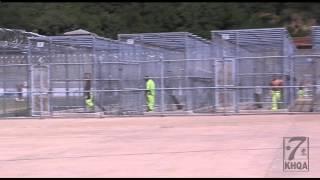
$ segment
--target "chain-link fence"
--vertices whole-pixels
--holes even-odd
[[[139,74],[140,66],[138,63],[134,62],[140,54],[135,52],[142,48],[135,46],[126,44],[121,42],[92,35],[75,35],[71,36],[55,36],[30,39],[31,56],[40,57],[43,59],[36,59],[32,64],[39,62],[39,66],[43,66],[48,67],[48,84],[43,84],[47,82],[40,82],[44,88],[51,87],[47,99],[40,102],[48,102],[49,113],[74,113],[97,112],[103,112],[106,114],[125,114],[129,113],[142,114],[142,108],[141,100],[142,96],[142,91],[137,91],[132,89],[138,89],[137,84],[141,83],[142,79]],[[85,101],[88,96],[92,97],[95,105],[93,109],[86,107]],[[46,103],[41,105],[47,107]],[[33,73],[37,70],[33,68]],[[35,81],[31,84],[36,85]]]
[[[276,106],[276,112],[299,111],[319,111],[319,58],[320,27],[314,26],[312,31],[313,49],[306,50],[296,49],[289,34],[285,28],[248,29],[236,30],[212,31],[212,40],[209,41],[187,32],[150,33],[130,34],[119,34],[118,40],[107,39],[91,33],[54,36],[43,36],[19,30],[0,29],[0,78],[1,86],[0,90],[1,104],[0,113],[2,117],[17,116],[47,116],[63,115],[69,113],[79,115],[86,113],[104,115],[139,115],[146,114],[147,107],[145,75],[154,80],[156,85],[155,108],[151,114],[165,113],[223,113],[262,112],[269,111]],[[270,84],[273,78],[283,79],[284,84],[275,104],[275,95]],[[94,108],[89,108],[87,103],[88,97],[93,98]],[[301,107],[308,106],[310,110],[302,110],[298,108],[299,102]]]
[[[0,116],[2,117],[29,116],[31,109],[29,105],[30,101],[27,94],[27,90],[29,78],[30,69],[28,57],[28,37],[41,36],[39,35],[21,30],[13,29],[8,29],[0,28],[0,83],[1,81],[0,90]]]
[[[213,112],[214,99],[213,90],[205,87],[213,87],[214,83],[213,62],[210,58],[210,42],[190,33],[184,32],[171,32],[167,33],[151,33],[129,34],[119,34],[119,40],[125,42],[130,42],[156,48],[158,49],[158,53],[150,53],[144,60],[140,62],[143,76],[149,76],[154,79],[158,88],[156,98],[156,111],[161,112],[176,111]]]
[[[267,29],[250,29],[234,30],[212,31],[212,37],[213,55],[216,65],[215,71],[216,75],[216,87],[219,87],[216,92],[216,106],[218,111],[240,112],[241,110],[266,109],[270,109],[272,96],[269,94],[270,89],[261,87],[269,85],[273,78],[283,79],[285,86],[292,85],[292,67],[290,59],[295,49],[287,30],[283,28],[271,28]],[[281,108],[286,108],[291,102],[293,93],[287,88],[283,88],[281,99]]]

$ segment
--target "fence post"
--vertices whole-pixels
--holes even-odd
[[[122,44],[117,44],[118,46],[118,51],[119,49],[118,53],[120,54],[118,54],[119,60],[118,58],[119,64],[118,63],[119,77],[119,91],[120,89],[119,96],[119,111],[120,115],[124,113],[123,112],[124,108],[122,107],[124,104],[123,97],[125,92],[120,90],[123,90],[123,83],[124,79],[123,72],[124,74],[123,69],[123,65],[122,63],[124,54],[123,56],[123,48]]]
[[[163,114],[164,110],[164,98],[165,94],[164,89],[164,63],[162,55],[160,53],[160,66],[161,70],[160,75],[161,73],[161,80],[160,78],[161,82],[161,103],[160,107],[161,105],[160,109]]]
[[[96,100],[96,96],[97,98],[96,93],[97,95],[96,88],[96,84],[97,86],[96,79],[97,81],[96,66],[97,68],[96,63],[96,59],[95,38],[92,34],[91,36],[92,40],[92,56],[93,60],[92,73],[92,87],[91,85],[92,90],[90,90],[95,98],[95,102]],[[95,104],[96,106],[96,101]],[[93,93],[92,91],[93,89]]]
[[[6,66],[4,66],[8,63],[5,61],[3,62],[5,62],[3,68],[2,66],[3,70],[3,73],[5,78],[3,78],[3,86],[4,90],[3,103],[3,113],[5,114],[7,113],[6,102],[7,97],[5,95],[7,91],[7,87],[5,86],[7,86],[6,81],[7,78],[6,73],[7,75],[6,70]],[[6,53],[4,52],[5,57],[6,57]]]
[[[49,91],[48,100],[49,112],[52,117],[53,111],[53,109],[51,105],[52,99],[52,95],[53,97],[52,93],[53,89],[52,87],[51,72],[52,71],[51,68],[52,56],[51,52],[51,48],[52,40],[50,36],[49,39],[49,54],[48,69],[49,73],[48,71],[49,77],[48,76],[49,85],[48,89]]]
[[[238,88],[239,86],[239,64],[238,60],[239,54],[239,44],[238,40],[239,36],[239,31],[236,31],[236,51],[234,61],[234,65],[235,69],[234,74],[235,78],[234,76],[234,83],[236,87],[235,92],[235,112],[238,113],[239,113],[239,101],[240,91],[239,93],[240,89]]]
[[[31,116],[33,116],[33,108],[32,104],[33,104],[32,100],[33,94],[32,90],[33,85],[32,80],[33,79],[32,74],[32,68],[31,53],[32,46],[30,38],[28,38],[28,42],[27,59],[28,69],[28,73],[27,86],[28,84],[27,93],[27,101],[29,108],[28,108],[30,117]]]
[[[185,45],[184,49],[185,59],[184,57],[185,67],[184,75],[185,81],[185,87],[189,88],[185,91],[187,91],[186,96],[186,109],[187,111],[192,110],[193,100],[192,91],[190,81],[188,69],[188,62],[190,50],[190,44],[189,40],[188,35],[189,34],[185,33],[184,38]]]

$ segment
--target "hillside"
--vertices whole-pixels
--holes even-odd
[[[116,38],[118,33],[162,32],[181,31],[188,31],[210,39],[210,30],[238,29],[242,28],[287,27],[293,36],[304,36],[308,34],[310,25],[317,25],[320,15],[320,3],[232,3],[211,3],[207,2],[197,3],[137,3],[127,2],[125,3],[0,3],[0,27],[23,29],[45,35],[56,35],[65,32],[81,28],[95,33],[101,36],[107,37]]]

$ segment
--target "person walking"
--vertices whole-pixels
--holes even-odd
[[[272,108],[270,108],[274,111],[278,110],[279,108],[279,102],[281,99],[281,92],[283,84],[283,80],[279,78],[274,77],[271,82],[270,84],[271,88],[272,102]]]
[[[155,83],[152,79],[147,76],[144,77],[146,78],[144,78],[146,82],[146,96],[147,110],[148,112],[153,111],[154,111],[155,102],[155,98],[156,94],[155,91],[156,87]]]
[[[84,90],[85,101],[86,109],[91,111],[95,110],[94,109],[95,104],[94,106],[93,94],[91,92],[91,74],[89,73],[85,73],[84,78],[85,81]]]
[[[303,86],[302,83],[299,87],[297,94],[298,95],[298,99],[303,99],[304,97],[305,91],[304,93],[304,88],[301,86]]]

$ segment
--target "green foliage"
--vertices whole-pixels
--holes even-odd
[[[211,2],[192,3],[172,2],[162,3],[158,2],[146,3],[136,3],[132,2],[120,3],[91,3],[0,3],[0,27],[22,29],[35,32],[46,35],[57,35],[69,31],[81,28],[105,37],[116,38],[117,34],[124,33],[159,32],[186,31],[201,35],[202,37],[210,38],[210,30],[217,30],[251,28],[280,27],[287,27],[294,37],[309,34],[308,26],[315,25],[320,17],[319,3],[246,3],[215,3]]]

